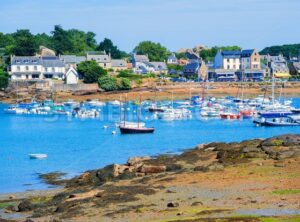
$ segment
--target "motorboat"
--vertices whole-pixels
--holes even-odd
[[[276,118],[261,118],[254,121],[253,122],[258,125],[263,126],[300,126],[300,117],[299,115],[295,115],[293,116],[282,117]]]
[[[48,157],[48,155],[46,154],[28,154],[31,160],[32,159],[44,159]]]
[[[224,112],[220,114],[221,119],[225,119],[234,120],[239,119],[243,116],[239,113],[225,112]]]

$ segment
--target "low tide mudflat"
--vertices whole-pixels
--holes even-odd
[[[37,194],[31,193],[31,197],[15,194],[11,199],[1,201],[1,205],[5,212],[0,215],[9,219],[11,214],[12,221],[25,221],[25,217],[30,217],[30,221],[153,221],[299,221],[300,209],[299,205],[300,193],[300,176],[299,172],[300,154],[300,135],[286,135],[263,140],[258,139],[245,141],[238,143],[211,143],[204,145],[200,145],[179,155],[162,155],[155,158],[132,158],[124,165],[110,165],[101,169],[89,171],[72,179],[62,182],[65,188],[53,193]],[[44,177],[49,179],[49,183],[59,183],[55,177]]]

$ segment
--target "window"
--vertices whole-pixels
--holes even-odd
[[[20,71],[20,66],[17,66],[17,71]]]
[[[28,71],[29,71],[29,67],[27,66],[25,66],[25,70]]]
[[[231,66],[227,65],[227,69],[230,69],[230,67]]]
[[[230,59],[227,59],[227,62],[230,62]]]
[[[52,72],[55,72],[55,68],[53,66],[52,68]]]
[[[34,70],[37,71],[37,66],[34,66]]]
[[[35,74],[33,76],[32,74],[32,79],[38,79],[39,77],[39,75]]]
[[[233,65],[233,68],[236,69],[236,65]]]
[[[254,61],[257,61],[257,58],[254,58]]]

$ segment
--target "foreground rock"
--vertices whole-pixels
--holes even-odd
[[[231,175],[225,172],[245,165],[258,167],[260,171],[251,171],[246,173],[242,170],[235,172],[234,177],[230,184],[241,178],[245,180],[253,175],[258,177],[265,171],[260,170],[267,165],[273,167],[277,170],[284,170],[287,164],[300,157],[300,135],[283,135],[264,140],[260,139],[249,140],[238,143],[218,143],[202,144],[179,155],[162,155],[155,158],[145,157],[138,157],[130,158],[126,164],[113,164],[97,170],[88,171],[70,180],[60,180],[62,174],[58,172],[41,176],[44,180],[56,185],[65,185],[65,190],[49,199],[38,200],[26,199],[19,202],[16,209],[20,212],[31,212],[33,218],[41,218],[53,216],[62,220],[72,218],[85,217],[88,212],[101,212],[103,216],[113,218],[117,215],[126,215],[127,211],[139,214],[145,211],[166,212],[172,212],[178,208],[179,212],[173,212],[176,217],[189,214],[185,207],[187,206],[195,208],[196,215],[217,214],[218,210],[197,212],[202,208],[206,208],[208,203],[217,203],[222,206],[228,204],[223,202],[223,196],[218,193],[210,196],[211,190],[209,186]],[[251,205],[259,204],[260,198],[240,197],[244,193],[238,193],[232,200],[242,205],[251,204]],[[198,193],[203,193],[202,189],[196,189],[193,184],[206,182],[207,178],[211,178],[211,184],[208,180],[208,189],[205,193],[209,200],[197,199]],[[148,196],[154,196],[162,191],[162,196],[153,200]],[[227,209],[221,209],[222,212],[232,212]],[[243,187],[249,187],[253,190],[247,182]],[[276,188],[282,183],[277,181]],[[255,184],[261,180],[254,180]],[[173,179],[178,182],[172,183]],[[270,172],[268,167],[266,172]],[[149,198],[149,203],[145,200]],[[262,187],[267,186],[263,183]]]

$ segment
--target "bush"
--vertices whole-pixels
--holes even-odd
[[[106,75],[101,77],[98,80],[99,87],[106,91],[113,91],[118,89],[117,82],[116,78],[111,77],[111,76]]]
[[[125,78],[120,78],[119,85],[118,83],[118,88],[121,90],[127,90],[131,89],[131,83],[129,79]]]
[[[7,88],[7,87],[9,83],[9,77],[8,73],[7,73],[0,69],[0,90],[3,89]]]
[[[101,76],[107,75],[107,71],[98,65],[96,61],[84,61],[79,64],[77,68],[78,72],[82,74],[83,75],[84,83],[96,83]]]

